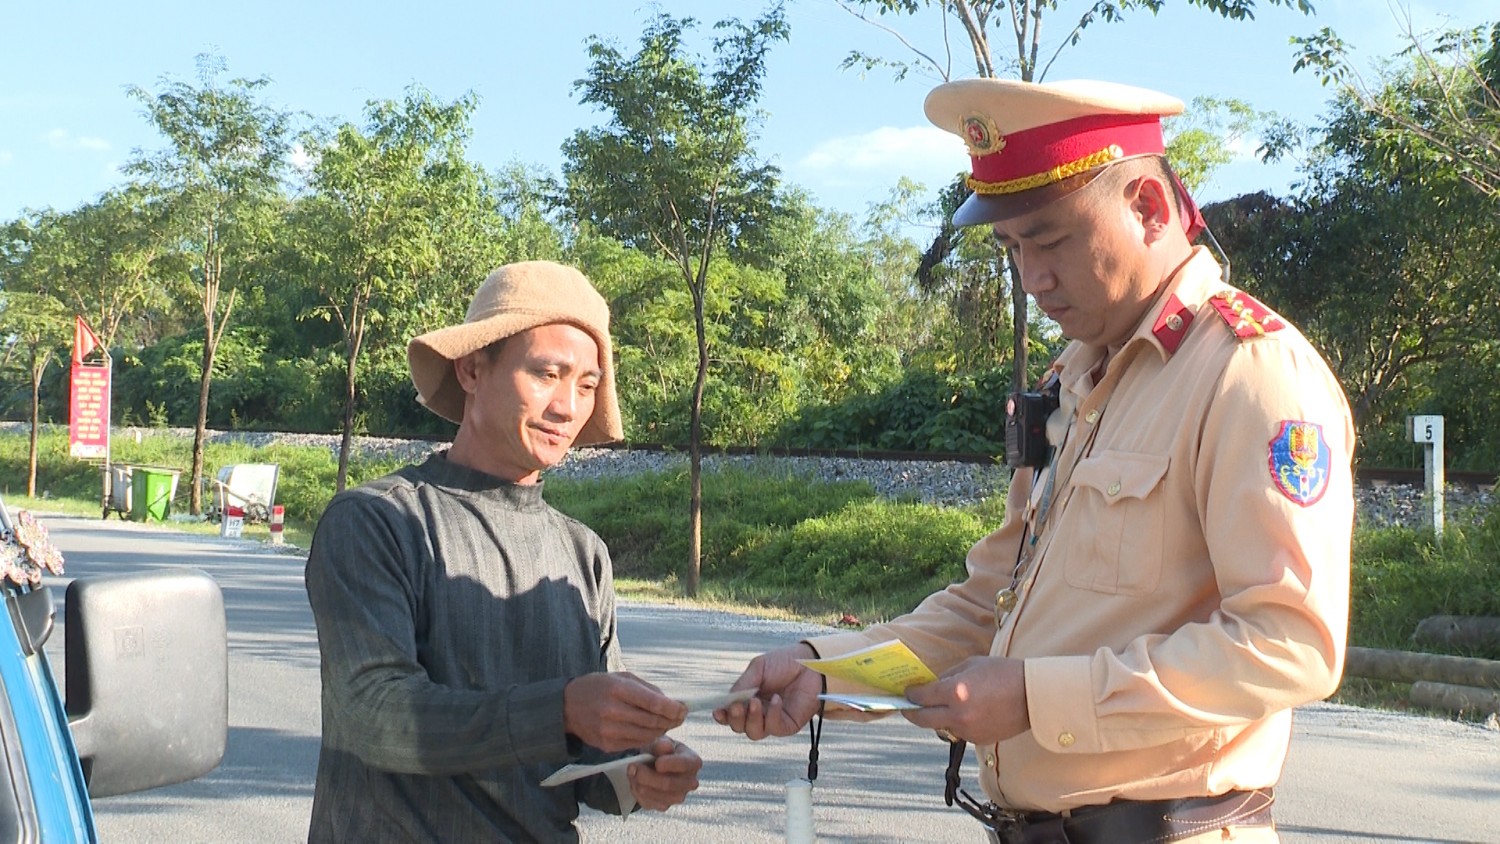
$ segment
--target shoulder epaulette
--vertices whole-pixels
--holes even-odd
[[[1240,291],[1229,290],[1215,295],[1210,299],[1210,303],[1237,337],[1243,339],[1278,331],[1286,327],[1286,323],[1280,317],[1259,301]]]

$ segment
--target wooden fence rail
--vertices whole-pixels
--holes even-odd
[[[1410,699],[1414,705],[1453,713],[1500,714],[1500,660],[1494,660],[1358,647],[1348,647],[1346,657],[1345,676],[1411,684]],[[1451,642],[1454,631],[1462,631],[1456,638],[1470,644],[1475,643],[1475,631],[1482,631],[1477,639],[1482,642],[1497,629],[1494,619],[1456,619],[1452,617],[1435,617],[1422,621],[1423,640]]]
[[[1500,691],[1500,660],[1492,660],[1356,647],[1348,647],[1345,672],[1348,676],[1408,683],[1426,681]]]

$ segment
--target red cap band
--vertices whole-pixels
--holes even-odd
[[[1013,193],[1049,184],[1117,158],[1148,154],[1161,154],[1165,151],[1159,116],[1154,114],[1107,114],[1079,117],[1012,133],[997,140],[1001,148],[992,153],[972,158],[972,186],[981,194]]]

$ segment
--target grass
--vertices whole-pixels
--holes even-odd
[[[626,599],[720,608],[764,617],[825,623],[881,621],[909,610],[928,594],[965,575],[963,561],[969,547],[1002,519],[1003,503],[999,494],[976,506],[957,508],[881,499],[863,482],[825,483],[775,470],[728,468],[705,472],[700,594],[686,599],[681,572],[687,556],[687,473],[686,468],[592,481],[549,479],[547,496],[554,506],[596,529],[609,545],[615,563],[617,592]],[[1355,536],[1351,600],[1350,644],[1373,648],[1412,649],[1411,634],[1419,620],[1432,615],[1500,615],[1500,506],[1484,512],[1451,515],[1444,538],[1404,528],[1360,529]],[[332,494],[337,457],[322,448],[277,446],[265,448],[210,443],[207,452],[209,471],[237,462],[276,462],[282,467],[277,500],[286,506],[285,543],[307,549],[316,519]],[[16,478],[25,478],[26,437],[0,434],[0,488],[10,506],[86,517],[100,514],[100,470],[66,457],[65,437],[44,438],[38,481],[46,495],[33,499],[15,493]],[[185,467],[188,445],[180,436],[149,433],[115,451],[119,462]],[[1407,710],[1405,685],[1348,678],[1335,700],[1356,705]],[[180,488],[170,528],[216,535],[220,526],[185,517],[186,495]],[[357,483],[395,468],[398,462],[354,458],[350,482]],[[1500,659],[1500,648],[1441,651],[1455,655]],[[246,525],[244,537],[270,539],[267,525]]]
[[[82,518],[99,518],[102,510],[99,501],[92,499],[57,497],[40,498],[23,495],[5,495],[4,502],[12,510],[29,510],[36,514]],[[219,522],[173,513],[166,522],[151,521],[150,523],[187,533],[218,536],[222,533]],[[284,525],[282,543],[304,549],[310,545],[312,532],[308,525]],[[269,543],[272,538],[269,525],[264,523],[248,523],[243,526],[241,538],[259,540]],[[124,518],[111,511],[108,518]]]
[[[1500,616],[1500,505],[1487,510],[1451,513],[1441,540],[1431,532],[1404,528],[1360,529],[1355,534],[1351,588],[1350,644],[1364,647],[1397,650],[1422,650],[1456,656],[1500,660],[1500,644],[1476,647],[1416,645],[1411,639],[1419,621],[1434,615]],[[1409,704],[1410,684],[1346,677],[1335,699],[1352,705],[1433,714]],[[1490,713],[1476,712],[1461,715],[1468,720],[1482,720]]]
[[[701,584],[697,600],[826,622],[850,615],[869,621],[885,619],[908,610],[929,593],[963,577],[965,552],[997,521],[996,504],[959,508],[883,500],[864,482],[823,483],[779,471],[726,468],[704,472]],[[683,566],[688,557],[687,473],[685,468],[599,481],[549,480],[548,499],[560,510],[591,526],[607,541],[621,582],[654,582],[659,593],[670,591],[681,597]]]
[[[103,513],[103,466],[69,457],[66,429],[47,429],[39,435],[36,497],[26,496],[29,461],[27,434],[15,431],[0,432],[0,490],[9,506],[84,516]],[[257,447],[237,442],[209,441],[204,451],[203,501],[209,501],[207,479],[216,477],[220,467],[243,463],[274,463],[280,466],[275,503],[284,506],[283,542],[305,549],[310,543],[313,526],[335,491],[338,455],[326,448],[279,445]],[[164,429],[143,429],[130,436],[117,436],[110,446],[113,464],[155,467],[180,471],[176,494],[170,505],[170,524],[180,530],[217,535],[220,525],[193,519],[189,511],[190,493],[191,439]],[[398,461],[355,454],[350,461],[349,481],[351,485],[385,474],[400,465]],[[245,525],[242,537],[270,539],[269,525],[255,522]]]

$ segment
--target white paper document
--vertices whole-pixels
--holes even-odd
[[[748,700],[756,694],[757,689],[746,689],[738,691],[677,697],[676,699],[685,704],[690,712],[711,711],[725,707],[734,703]]]
[[[599,773],[611,774],[614,780],[613,773],[618,772],[622,775],[629,764],[640,762],[651,762],[655,757],[647,752],[637,754],[597,764],[571,764],[563,767],[542,781],[541,786],[550,787],[559,785]]]
[[[883,712],[921,709],[920,705],[912,702],[901,696],[872,694],[868,695],[827,693],[819,695],[819,699],[843,705],[863,712]]]

